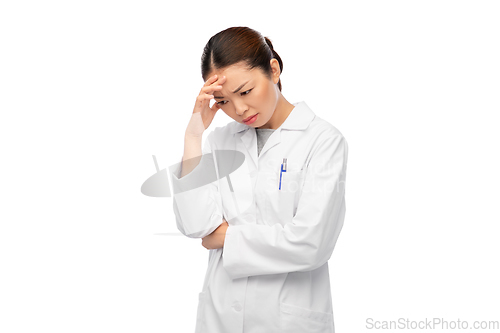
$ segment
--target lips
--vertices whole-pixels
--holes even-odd
[[[255,116],[257,115],[255,114],[243,120],[244,122],[248,122],[249,120]]]

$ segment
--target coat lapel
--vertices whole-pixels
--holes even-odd
[[[283,123],[269,138],[262,150],[260,156],[273,147],[281,143],[281,130],[305,130],[309,125],[315,116],[312,110],[307,106],[305,102],[297,102],[299,103],[294,103],[295,107]],[[236,140],[240,139],[243,143],[252,161],[255,170],[259,169],[258,168],[257,141],[255,128],[239,123],[235,122],[232,131]]]

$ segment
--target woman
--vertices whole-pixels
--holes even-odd
[[[334,332],[333,316],[328,263],[344,221],[345,203],[344,199],[348,145],[341,132],[329,123],[315,115],[304,102],[290,104],[281,93],[280,75],[284,66],[270,40],[248,27],[233,27],[218,33],[209,40],[202,55],[202,77],[205,82],[197,98],[191,119],[186,130],[182,165],[172,172],[172,180],[176,188],[191,188],[174,194],[174,209],[178,229],[185,235],[192,238],[202,238],[202,245],[210,250],[208,267],[198,306],[196,332],[232,333],[283,332]],[[219,109],[235,120],[225,126],[216,128],[208,135],[202,152],[202,134],[208,128]],[[210,170],[215,170],[213,179],[200,186],[186,186],[203,178],[210,179]],[[224,165],[237,165],[230,175],[222,169]],[[237,162],[238,151],[244,158],[243,164]],[[234,152],[222,158],[219,151]],[[210,107],[212,98],[216,102]]]

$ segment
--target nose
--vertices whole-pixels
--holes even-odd
[[[240,102],[236,102],[235,100],[235,110],[237,115],[242,116],[248,109],[248,107],[244,104]]]

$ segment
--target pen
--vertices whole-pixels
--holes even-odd
[[[279,190],[281,190],[282,173],[282,172],[286,172],[287,166],[287,158],[283,158],[283,163],[281,165],[280,177]]]

